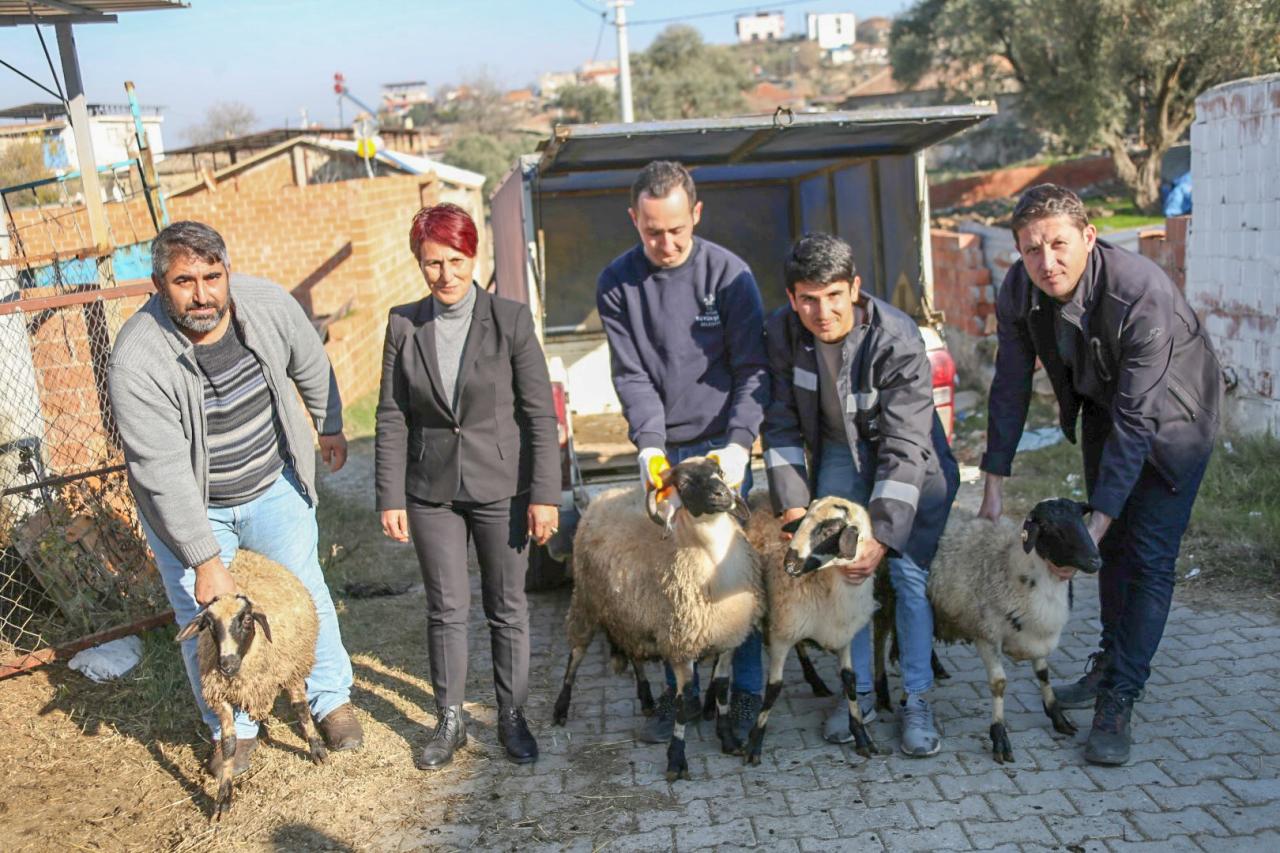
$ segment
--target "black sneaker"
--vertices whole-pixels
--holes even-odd
[[[754,693],[734,691],[731,698],[729,710],[729,716],[732,722],[734,732],[739,742],[745,744],[756,721],[763,704],[762,697]]]
[[[1131,718],[1134,699],[1111,689],[1099,689],[1092,726],[1085,746],[1084,759],[1093,764],[1117,766],[1128,762],[1132,743]]]
[[[674,691],[668,687],[660,696],[656,703],[655,710],[652,716],[648,718],[636,733],[636,739],[644,743],[665,744],[671,741],[674,733],[675,715],[675,706]]]

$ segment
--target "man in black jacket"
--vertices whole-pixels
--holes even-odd
[[[822,233],[803,236],[791,249],[784,266],[789,305],[774,311],[765,324],[772,393],[762,432],[772,505],[785,524],[802,517],[812,497],[840,496],[868,506],[873,534],[841,570],[849,584],[865,583],[885,558],[896,595],[895,616],[906,700],[902,706],[901,751],[914,758],[935,755],[942,745],[926,695],[932,684],[933,615],[926,594],[927,573],[959,484],[959,471],[932,403],[932,371],[916,321],[889,304],[862,293],[850,246],[838,237]],[[865,720],[873,715],[870,631],[863,629],[851,643],[859,702]],[[846,703],[841,700],[824,726],[824,738],[835,743],[851,741]]]
[[[1011,227],[1022,258],[1008,272],[997,297],[998,355],[990,394],[987,451],[980,466],[986,474],[981,515],[998,519],[1002,510],[1001,492],[1025,424],[1037,357],[1044,366],[1059,404],[1060,426],[1073,443],[1079,414],[1086,483],[1092,511],[1088,526],[1105,560],[1100,576],[1102,634],[1099,648],[1083,678],[1058,690],[1059,702],[1067,707],[1094,707],[1095,714],[1084,757],[1093,764],[1123,764],[1129,759],[1131,706],[1141,695],[1164,628],[1172,596],[1175,560],[1216,435],[1222,393],[1221,368],[1202,324],[1166,275],[1152,261],[1099,240],[1078,196],[1063,188],[1045,183],[1026,191],[1014,210]],[[1067,581],[1071,570],[1058,572]]]

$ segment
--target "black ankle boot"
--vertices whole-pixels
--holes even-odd
[[[538,747],[535,739],[529,730],[521,708],[500,708],[498,716],[498,729],[499,741],[506,749],[509,759],[515,763],[522,764],[534,762],[538,756]]]
[[[1114,689],[1100,688],[1095,705],[1095,713],[1084,751],[1085,760],[1093,764],[1118,766],[1128,762],[1132,743],[1131,718],[1134,698],[1120,693]]]
[[[466,728],[461,704],[437,709],[438,723],[430,739],[417,758],[416,765],[419,769],[438,769],[448,765],[452,760],[455,750],[467,743]]]

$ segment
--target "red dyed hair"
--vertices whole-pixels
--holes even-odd
[[[477,228],[471,216],[460,206],[447,202],[421,209],[413,218],[410,233],[410,248],[415,258],[419,257],[420,245],[425,239],[445,245],[471,258],[475,258],[478,241]]]

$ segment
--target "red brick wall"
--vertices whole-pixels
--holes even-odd
[[[945,324],[975,336],[992,335],[995,331],[995,299],[991,273],[983,261],[982,240],[979,235],[932,228],[931,233],[934,285],[934,303],[936,308],[945,313]]]
[[[1092,157],[1051,165],[1031,165],[991,171],[972,176],[935,184],[930,187],[930,205],[934,210],[975,204],[982,201],[1015,195],[1036,184],[1050,182],[1075,190],[1115,178],[1114,165],[1109,157]]]
[[[45,256],[55,252],[70,253],[93,245],[87,214],[83,206],[70,207],[15,208],[8,226],[11,235],[20,240],[26,256]],[[151,239],[156,234],[145,201],[140,198],[121,203],[112,203],[105,205],[108,227],[116,245],[127,245]]]
[[[1180,291],[1185,293],[1186,281],[1187,236],[1190,223],[1190,215],[1166,218],[1165,231],[1144,231],[1139,236],[1139,249],[1141,253],[1161,266]]]

